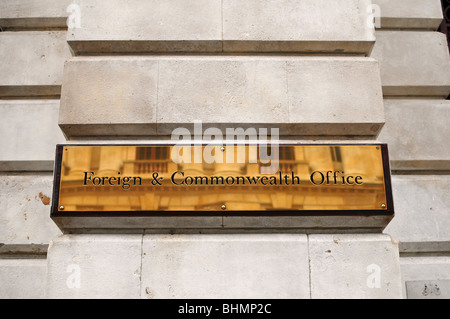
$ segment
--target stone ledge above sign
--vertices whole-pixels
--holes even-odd
[[[280,128],[280,135],[349,136],[377,136],[385,121],[378,63],[374,59],[355,57],[205,57],[111,57],[73,58],[65,65],[59,125],[68,137],[87,136],[141,136],[170,135],[175,128],[191,126],[195,121],[202,121],[205,127],[231,128],[242,127]]]

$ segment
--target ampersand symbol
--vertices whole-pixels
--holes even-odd
[[[153,173],[153,178],[152,185],[156,186],[158,185],[162,186],[162,185],[161,181],[164,179],[161,177],[160,178],[158,173]]]

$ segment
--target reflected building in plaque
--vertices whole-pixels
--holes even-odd
[[[174,152],[174,146],[122,146],[64,147],[61,172],[61,185],[58,205],[66,211],[218,211],[224,204],[228,211],[281,211],[376,210],[386,206],[387,200],[381,146],[279,146],[278,169],[273,174],[261,175],[261,167],[267,165],[258,160],[260,149],[256,146],[234,146],[232,152],[234,157],[231,163],[227,163],[229,148],[222,150],[217,146],[215,151],[220,155],[219,163],[175,163],[171,156]],[[184,147],[184,151],[192,152],[192,159],[197,151],[204,153],[205,147],[193,147]],[[240,153],[246,159],[238,164]]]

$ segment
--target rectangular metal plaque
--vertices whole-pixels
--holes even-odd
[[[284,216],[325,215],[393,215],[393,206],[387,150],[387,145],[281,145],[277,148],[253,146],[195,146],[191,147],[132,145],[106,146],[58,145],[57,152],[52,217],[83,216]]]

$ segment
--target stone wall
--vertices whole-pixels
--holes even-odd
[[[444,286],[450,275],[447,270],[449,263],[447,255],[450,250],[449,232],[450,202],[449,190],[450,151],[446,145],[450,137],[449,101],[444,99],[449,95],[450,73],[450,62],[445,34],[436,32],[442,20],[442,13],[440,1],[388,1],[374,0],[382,8],[382,16],[390,19],[381,19],[381,28],[377,30],[377,42],[372,56],[380,61],[386,119],[386,124],[379,136],[379,140],[389,143],[392,169],[394,170],[393,182],[396,217],[385,231],[400,241],[401,263],[405,297],[418,292],[405,290],[409,282],[424,281],[438,281]]]
[[[450,150],[445,146],[450,137],[449,103],[445,98],[450,92],[450,61],[445,36],[435,31],[443,20],[439,0],[374,0],[375,8],[370,0],[229,0],[95,1],[16,0],[0,2],[0,177],[0,298],[32,297],[199,298],[230,297],[255,298],[320,298],[337,297],[397,298],[407,296],[406,282],[450,280],[448,255],[450,251],[449,224]],[[307,142],[324,141],[379,141],[389,143],[391,159],[396,217],[386,230],[386,234],[354,235],[264,234],[204,235],[63,235],[49,218],[55,144],[60,143],[149,143],[167,139],[174,128],[191,124],[199,119],[208,127],[275,126],[281,129],[282,139]],[[377,265],[383,276],[379,287],[371,287],[367,281]],[[69,276],[80,270],[80,288],[68,285]],[[382,14],[375,30],[369,23],[373,9]]]

